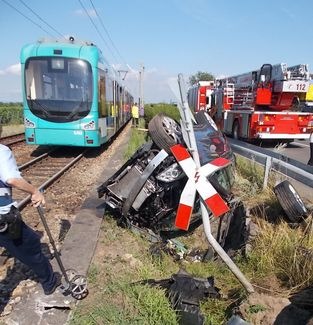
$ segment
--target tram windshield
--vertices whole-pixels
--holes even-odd
[[[29,107],[33,114],[48,121],[59,122],[63,122],[74,121],[84,117],[88,114],[91,108],[93,88],[92,83],[92,72],[91,65],[86,61],[80,59],[76,59],[60,57],[42,57],[38,58],[30,58],[25,65],[25,89],[27,102]]]

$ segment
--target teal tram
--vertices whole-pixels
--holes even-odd
[[[27,144],[40,145],[53,145],[91,147],[97,147],[108,141],[130,118],[130,109],[134,100],[130,93],[119,78],[118,73],[108,64],[99,48],[92,43],[76,41],[71,36],[69,40],[55,41],[43,40],[23,47],[20,55],[22,74],[23,106],[24,114],[25,136]]]

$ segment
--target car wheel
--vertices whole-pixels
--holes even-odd
[[[289,181],[285,180],[274,187],[274,191],[279,202],[284,211],[291,222],[300,222],[303,218],[307,216],[308,212],[301,198],[295,189]]]
[[[167,116],[162,114],[157,114],[159,115],[154,116],[149,123],[148,127],[150,135],[153,141],[160,149],[164,149],[169,155],[171,152],[170,148],[174,145],[183,142],[182,132],[180,126],[176,121],[171,118]]]

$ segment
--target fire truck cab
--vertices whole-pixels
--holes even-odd
[[[189,107],[195,112],[202,110],[209,112],[214,104],[212,101],[213,97],[212,96],[214,89],[214,81],[199,81],[199,82],[188,89],[188,94],[187,96]]]
[[[234,137],[246,140],[262,139],[279,140],[285,142],[289,142],[295,139],[308,139],[313,126],[313,114],[309,112],[305,112],[301,111],[300,98],[308,92],[310,76],[307,64],[300,64],[295,66],[289,67],[284,63],[274,65],[268,64],[263,64],[261,68],[247,73],[234,76],[219,80],[218,90],[214,92],[217,111],[223,118],[223,122],[220,127],[225,133]]]

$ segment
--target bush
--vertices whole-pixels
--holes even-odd
[[[149,122],[156,114],[163,113],[172,118],[178,121],[180,120],[180,116],[178,107],[177,106],[172,104],[159,103],[157,104],[145,104],[145,121],[147,126]]]
[[[0,124],[2,125],[17,124],[22,124],[23,122],[23,112],[22,105],[17,103],[16,104],[10,103],[6,104],[2,103],[0,103]]]

